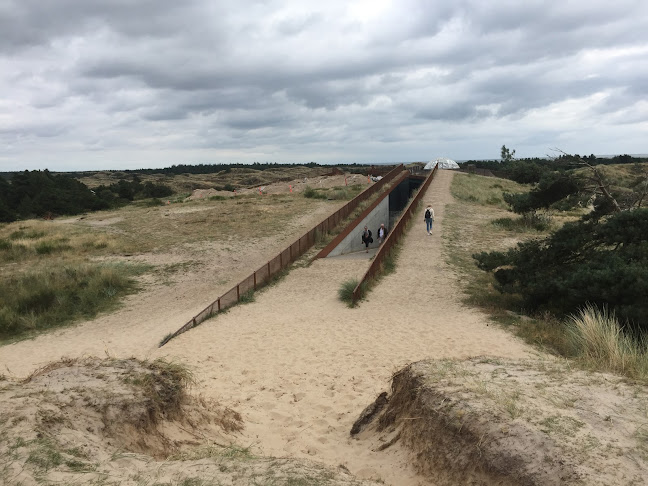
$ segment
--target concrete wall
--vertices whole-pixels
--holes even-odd
[[[378,247],[377,231],[381,224],[389,225],[389,195],[383,199],[369,215],[345,238],[342,241],[335,249],[330,252],[328,256],[335,256],[364,250],[365,247],[361,239],[365,224],[371,230],[374,241],[369,248],[374,248]]]

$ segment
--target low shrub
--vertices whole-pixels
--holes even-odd
[[[165,202],[158,198],[152,198],[148,199],[144,199],[137,202],[137,205],[141,207],[154,207],[161,206],[165,205]]]
[[[327,199],[328,197],[327,195],[320,191],[318,191],[314,189],[309,186],[307,186],[303,192],[304,197],[308,198],[321,199]]]
[[[491,221],[491,224],[495,225],[507,230],[520,232],[531,231],[544,232],[550,229],[551,225],[551,218],[543,214],[533,213],[526,213],[517,218],[512,218],[508,217],[495,219]]]

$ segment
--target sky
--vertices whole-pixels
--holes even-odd
[[[457,160],[499,158],[502,144],[515,151],[518,157],[557,155],[555,150],[581,154],[648,154],[648,2],[644,0],[443,0],[281,1],[155,0],[0,0],[0,170],[46,169],[55,171],[154,168],[180,164],[251,162],[381,163],[431,160],[442,156]]]

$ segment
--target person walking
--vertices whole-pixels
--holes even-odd
[[[385,239],[387,235],[388,231],[383,222],[377,231],[378,242],[379,246]]]
[[[370,243],[373,243],[372,234],[372,232],[367,228],[369,227],[365,226],[364,229],[362,236],[362,241],[365,245],[366,249],[366,253],[368,253],[368,247]]]
[[[426,228],[428,235],[431,235],[433,226],[434,218],[434,211],[433,209],[429,204],[426,208],[424,218],[425,223],[426,221]]]

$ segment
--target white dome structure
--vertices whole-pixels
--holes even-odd
[[[442,157],[438,158],[427,163],[427,164],[424,168],[425,170],[429,170],[433,169],[438,162],[439,169],[459,169],[459,165],[455,161],[448,158]]]

